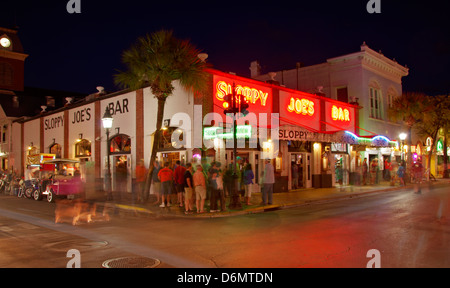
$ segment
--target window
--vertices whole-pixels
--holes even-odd
[[[55,154],[55,158],[61,158],[62,146],[59,144],[56,143],[50,146],[50,152],[51,154]]]
[[[387,95],[387,103],[388,109],[391,109],[393,107],[393,103],[394,99],[398,97],[397,95],[398,95],[397,91],[392,87],[391,86],[388,90]],[[388,115],[389,121],[393,121],[393,117],[390,117],[388,113]]]
[[[49,107],[55,107],[55,100],[53,96],[46,96],[46,106]]]
[[[369,88],[369,101],[370,115],[369,113],[370,118],[378,119],[382,119],[382,103],[381,90],[378,85],[377,83],[372,83]]]
[[[343,87],[341,88],[337,88],[336,93],[337,91],[337,100],[340,101],[347,103],[348,103],[348,91],[347,87]]]
[[[91,142],[85,139],[81,139],[80,141],[75,144],[75,157],[90,157],[91,155]]]
[[[2,143],[5,143],[6,141],[6,135],[8,126],[7,125],[3,125],[2,129],[1,138]]]
[[[117,134],[110,139],[110,154],[130,154],[131,152],[131,139],[128,135],[122,134]]]

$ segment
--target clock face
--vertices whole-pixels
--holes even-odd
[[[11,43],[9,39],[5,37],[4,37],[0,39],[0,44],[1,46],[6,48],[10,47]]]

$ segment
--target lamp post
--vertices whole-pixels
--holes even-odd
[[[401,160],[405,160],[404,153],[404,142],[407,136],[407,134],[405,133],[401,133],[400,132],[399,137],[401,141]]]
[[[224,114],[231,114],[233,121],[233,159],[234,157],[233,165],[232,184],[231,197],[229,207],[231,209],[241,209],[242,207],[240,202],[240,198],[238,192],[238,185],[237,164],[238,166],[237,159],[237,116],[238,111],[239,113],[239,108],[236,97],[235,85],[233,82],[232,90],[232,94],[229,94],[224,97],[225,101],[227,104],[224,111]]]
[[[102,125],[106,132],[106,138],[107,166],[107,171],[105,176],[106,178],[106,184],[107,198],[110,199],[111,197],[111,178],[110,157],[110,141],[109,137],[110,129],[112,128],[113,120],[113,119],[110,113],[109,107],[106,107],[105,112],[102,118]]]

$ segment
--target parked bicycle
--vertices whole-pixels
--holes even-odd
[[[19,191],[17,196],[20,198],[22,197],[31,199],[33,197],[33,193],[34,191],[39,189],[39,180],[37,179],[25,180],[21,179],[19,183]]]

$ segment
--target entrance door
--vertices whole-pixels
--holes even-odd
[[[311,168],[311,153],[291,153],[290,166],[289,164],[290,174],[289,172],[290,177],[291,189],[293,189],[297,186],[299,188],[308,188],[312,187]],[[297,165],[298,177],[298,182],[296,186],[293,177],[293,165]]]
[[[132,184],[131,161],[131,155],[126,154],[124,155],[112,155],[110,156],[112,180],[112,191],[127,192],[132,193]]]
[[[334,184],[344,185],[348,185],[349,175],[349,156],[346,154],[334,154],[334,164],[335,182]]]

